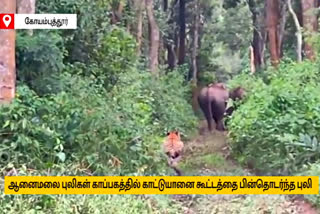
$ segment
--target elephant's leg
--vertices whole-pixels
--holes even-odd
[[[211,132],[213,128],[212,125],[212,119],[214,118],[211,117],[208,109],[206,109],[205,115],[207,122],[208,126],[208,130]]]
[[[216,129],[219,131],[225,131],[225,127],[223,118],[219,117],[218,118],[214,118],[216,125]]]
[[[203,102],[199,102],[200,107],[202,110],[207,121],[209,131],[212,131],[212,117],[210,115],[209,108],[208,104],[207,104]]]
[[[225,130],[224,120],[222,119],[217,122],[217,125],[216,129],[220,131],[225,131],[226,129]]]
[[[216,124],[216,129],[219,131],[225,131],[224,120],[223,120],[225,112],[226,105],[224,104],[226,103],[217,103],[213,106],[212,111],[213,109],[213,119],[215,120]]]

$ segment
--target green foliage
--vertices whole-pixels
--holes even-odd
[[[185,80],[188,70],[183,66],[168,74],[164,74],[158,79],[154,79],[151,74],[147,72],[146,66],[138,63],[135,38],[122,26],[111,25],[109,11],[117,5],[118,1],[99,0],[94,2],[86,0],[75,1],[57,0],[49,2],[40,0],[37,3],[37,12],[42,13],[76,13],[78,17],[78,28],[74,31],[47,31],[35,32],[33,36],[29,36],[20,31],[17,38],[17,63],[19,83],[17,89],[17,98],[10,106],[3,106],[0,116],[0,128],[1,151],[7,151],[3,156],[2,164],[19,167],[25,163],[27,168],[45,169],[66,163],[80,163],[86,166],[94,174],[121,174],[162,173],[165,162],[160,151],[160,144],[167,130],[178,129],[187,136],[188,132],[196,126],[197,121],[188,102],[190,98],[190,89]],[[157,18],[162,17],[163,13],[156,13]]]
[[[204,34],[202,37],[199,59],[200,71],[211,72],[215,76],[218,81],[225,81],[229,79],[234,75],[240,72],[243,66],[243,63],[248,61],[248,49],[252,35],[251,16],[246,1],[240,1],[231,7],[224,8],[221,1],[210,1],[205,3],[206,7],[205,11],[209,13],[207,18],[208,20],[204,24]]]
[[[320,174],[320,161],[317,161],[317,162],[305,165],[302,170],[299,170],[299,173],[296,173],[297,176],[319,176]],[[319,208],[320,206],[320,194],[316,195],[305,195],[306,199],[311,202],[311,203]],[[320,188],[320,184],[319,182],[319,186]],[[319,178],[320,180],[320,177]]]
[[[48,99],[47,100],[39,97],[26,86],[18,87],[15,101],[10,106],[1,106],[1,116],[0,120],[1,128],[1,151],[5,152],[7,158],[2,160],[2,164],[10,162],[18,164],[21,163],[30,162],[34,164],[38,163],[50,163],[55,160],[56,156],[61,151],[61,134],[51,128],[50,113],[48,116],[48,111],[55,111],[52,108],[52,100]]]
[[[210,83],[217,81],[217,80],[213,72],[207,71],[203,72],[201,72],[198,76],[198,81],[202,83],[204,85],[208,85]]]
[[[301,207],[298,206],[285,196],[281,195],[276,195],[272,196],[268,195],[246,195],[246,197],[234,197],[226,199],[214,198],[210,200],[200,199],[198,207],[199,209],[198,213],[214,213],[219,214],[230,213],[234,214],[239,213],[260,213],[258,212],[265,213],[301,213]]]
[[[132,67],[134,67],[137,60],[136,49],[136,42],[132,35],[120,28],[114,28],[111,32],[102,37],[99,45],[96,50],[96,53],[94,57],[97,63],[99,73],[93,73],[95,77],[100,77],[100,78],[104,76],[104,80],[105,84],[110,85],[114,85],[118,79],[120,75],[130,71]]]
[[[40,94],[51,93],[55,93],[60,88],[52,87],[54,82],[58,81],[53,76],[60,73],[64,67],[63,60],[65,54],[65,50],[63,46],[63,42],[62,37],[54,33],[48,33],[40,32],[31,36],[25,35],[22,33],[17,33],[17,40],[16,55],[18,74],[17,73],[18,79],[26,83],[34,90]]]
[[[19,86],[17,90],[18,97],[13,104],[2,108],[0,119],[2,126],[1,133],[1,150],[9,151],[10,162],[17,165],[28,162],[30,167],[47,168],[59,162],[79,160],[86,162],[95,173],[106,173],[108,168],[114,168],[115,172],[128,173],[136,172],[141,167],[150,173],[161,170],[162,161],[159,151],[162,137],[167,130],[178,129],[186,133],[196,126],[196,118],[192,115],[192,110],[185,98],[189,89],[183,85],[183,78],[175,72],[155,82],[150,73],[133,71],[129,74],[121,77],[116,87],[109,93],[94,80],[75,75],[71,76],[66,73],[58,77],[63,83],[63,91],[55,95],[43,97],[39,97],[26,86]],[[112,165],[114,158],[120,159],[123,167],[119,168]]]
[[[29,197],[31,196],[15,196],[13,197],[2,195],[0,197],[0,212],[9,214],[18,213],[42,213],[40,214],[49,213],[98,213],[131,213],[135,214],[146,213],[177,213],[181,210],[181,206],[170,201],[169,200],[168,196],[152,196],[150,197],[126,195],[102,195],[82,196],[74,195],[76,196],[66,195],[57,196],[47,195]]]
[[[259,77],[252,77],[245,81],[242,76],[237,81],[248,89],[248,95],[244,102],[233,115],[229,125],[232,142],[233,152],[241,162],[253,162],[256,168],[268,173],[295,172],[304,164],[308,162],[312,163],[320,158],[318,139],[320,139],[320,122],[319,105],[320,99],[318,95],[320,88],[318,67],[308,61],[300,64],[292,63],[282,63],[277,71],[271,69],[267,72],[267,76],[263,77],[264,81]]]
[[[38,13],[42,13],[77,14],[77,30],[67,31],[57,31],[56,34],[60,34],[64,39],[66,49],[68,53],[67,60],[70,62],[80,62],[88,64],[98,61],[94,57],[97,46],[99,46],[101,39],[111,30],[110,19],[110,11],[113,0],[99,0],[95,1],[81,0],[57,0],[53,1],[39,0],[37,3],[37,9]]]
[[[63,38],[65,53],[64,63],[72,67],[76,65],[82,70],[75,73],[87,76],[93,76],[103,82],[104,86],[109,88],[113,86],[121,74],[128,71],[134,64],[137,59],[135,52],[136,40],[123,28],[110,25],[110,19],[111,15],[109,11],[119,1],[109,1],[101,0],[92,2],[85,0],[75,1],[58,0],[48,3],[45,1],[37,1],[37,11],[44,13],[76,13],[78,18],[78,27],[76,31],[62,31],[52,32],[52,34],[58,35]],[[46,77],[52,81],[48,83],[50,87],[58,81],[50,76]],[[29,66],[23,66],[25,70],[34,70]],[[50,72],[51,68],[46,70]]]

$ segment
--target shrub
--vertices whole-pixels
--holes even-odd
[[[61,135],[57,130],[51,129],[50,120],[52,117],[54,111],[52,108],[52,100],[38,97],[34,92],[24,85],[17,86],[16,98],[12,104],[7,106],[1,106],[0,124],[1,124],[0,138],[2,143],[0,147],[2,152],[2,163],[13,162],[18,164],[21,163],[41,163],[45,162],[48,163],[54,160],[59,151],[59,146],[61,143]]]
[[[0,212],[9,214],[18,213],[62,213],[71,214],[76,212],[79,213],[119,213],[123,214],[128,213],[138,214],[143,213],[177,213],[182,209],[181,205],[170,201],[168,196],[153,196],[149,197],[128,195],[94,195],[90,196],[68,195],[54,196],[50,195],[34,196],[17,196],[11,197],[7,195],[6,196],[2,195],[0,198]]]
[[[189,104],[186,100],[186,93],[189,87],[183,86],[183,78],[177,73],[172,73],[155,81],[149,72],[139,72],[133,70],[130,74],[121,76],[119,82],[109,94],[102,85],[98,84],[96,80],[66,73],[59,76],[62,84],[62,91],[55,95],[48,95],[44,97],[39,97],[25,85],[19,85],[17,89],[17,97],[12,104],[1,108],[0,122],[2,125],[0,138],[2,142],[0,149],[9,152],[3,156],[11,160],[4,161],[17,164],[28,163],[28,167],[47,168],[59,162],[72,161],[76,160],[85,164],[93,171],[98,174],[113,173],[160,173],[164,166],[160,150],[161,139],[165,132],[171,129],[177,129],[187,133],[195,127],[196,119]],[[121,161],[123,165],[117,165],[117,160]]]
[[[319,70],[315,65],[309,62],[305,62],[300,64],[292,63],[281,64],[277,72],[272,69],[267,72],[262,81],[262,77],[249,78],[244,84],[248,89],[248,96],[243,103],[233,115],[229,123],[230,135],[232,143],[233,152],[242,163],[249,162],[253,162],[255,167],[260,170],[271,173],[293,172],[299,169],[301,165],[307,162],[313,162],[320,158],[319,147],[317,141],[320,137],[320,111],[319,107],[320,97],[317,95],[320,89],[319,78]],[[239,76],[239,80],[234,80],[234,82],[239,82],[243,81],[243,76]],[[257,78],[257,81],[251,82]]]
[[[300,172],[295,174],[298,176],[319,176],[320,174],[320,161],[318,161],[316,162],[311,164],[307,164],[299,171]],[[306,199],[316,206],[319,207],[320,207],[320,194],[316,195],[305,195]],[[319,182],[319,186],[320,188],[320,184]],[[320,180],[320,177],[319,178]]]
[[[47,33],[39,32],[41,33],[36,33],[32,36],[24,35],[24,33],[17,33],[17,51],[16,53],[17,57],[17,61],[18,79],[26,84],[40,95],[48,93],[56,93],[61,89],[55,83],[58,81],[55,77],[63,70],[64,66],[63,60],[65,52],[63,45],[62,37],[57,34],[51,32]]]

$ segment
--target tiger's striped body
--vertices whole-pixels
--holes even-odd
[[[163,144],[163,149],[168,158],[168,162],[169,166],[173,168],[177,173],[177,174],[181,175],[181,171],[176,168],[177,164],[181,158],[184,146],[184,144],[181,140],[179,132],[175,131],[171,132],[169,132],[165,141]]]

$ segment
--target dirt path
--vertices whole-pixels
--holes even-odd
[[[284,195],[197,195],[195,196],[177,196],[173,198],[183,204],[184,209],[183,213],[238,214],[309,214],[319,214],[320,212],[311,207],[312,206],[300,199],[295,201]],[[220,132],[214,132],[213,134],[209,134],[205,131],[206,127],[205,121],[201,121],[199,133],[192,141],[186,143],[186,152],[180,166],[186,176],[199,175],[215,175],[219,176],[228,175],[232,176],[237,175],[243,176],[248,175],[253,175],[250,171],[242,168],[236,162],[229,158],[229,152],[226,139],[226,135]]]

